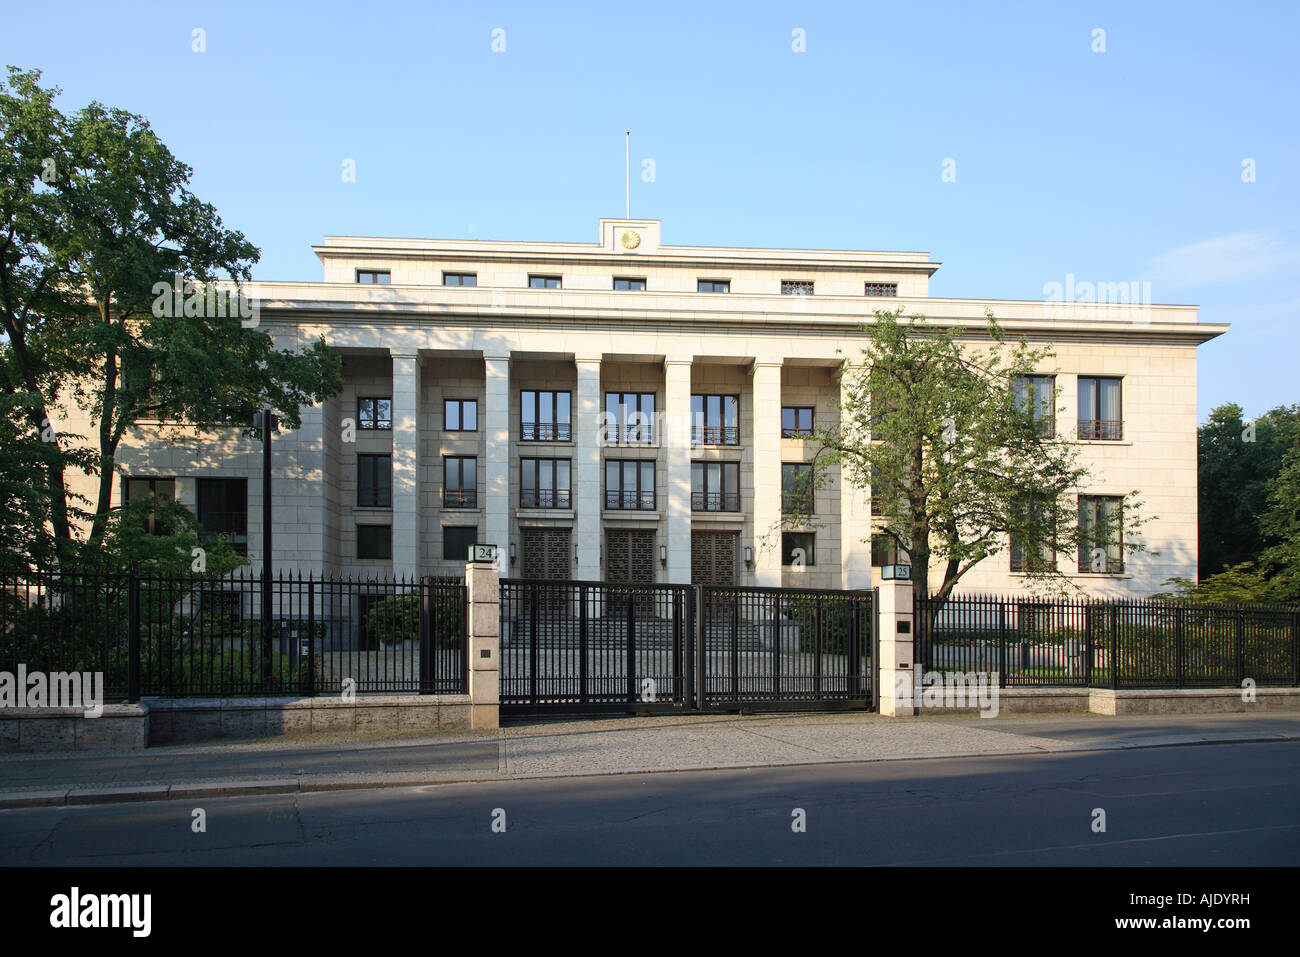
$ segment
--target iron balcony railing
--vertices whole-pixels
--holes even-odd
[[[1088,440],[1121,440],[1123,436],[1123,420],[1078,419],[1078,438]]]
[[[443,497],[443,508],[477,508],[476,490],[445,489]]]
[[[618,510],[653,510],[655,506],[655,494],[651,491],[644,492],[630,491],[606,490],[605,509]]]
[[[521,491],[520,508],[569,508],[571,504],[571,491],[567,489],[539,489]]]
[[[524,422],[521,428],[521,441],[550,441],[567,442],[572,440],[571,423],[540,423]]]
[[[1078,571],[1082,573],[1115,574],[1123,573],[1124,568],[1124,562],[1122,558],[1113,558],[1107,555],[1095,555],[1088,551],[1081,551],[1078,557]]]
[[[739,428],[734,426],[694,426],[692,430],[692,443],[698,445],[734,445],[739,443]]]
[[[651,444],[655,441],[653,428],[650,424],[645,423],[639,426],[607,426],[604,433],[604,440],[605,444],[622,445],[638,445]]]
[[[740,493],[710,493],[692,492],[692,510],[697,511],[740,511]]]

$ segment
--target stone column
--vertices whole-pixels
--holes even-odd
[[[466,569],[469,610],[469,673],[468,677],[471,717],[470,728],[497,728],[499,724],[499,639],[500,617],[499,576],[494,563],[468,562]]]
[[[576,578],[580,580],[601,580],[601,453],[600,440],[601,408],[601,356],[597,354],[580,354],[575,356],[577,387],[573,411],[573,428],[575,435],[575,455],[572,472],[572,500],[576,513],[574,542],[577,548]]]
[[[782,582],[781,547],[781,386],[782,362],[780,358],[760,357],[754,361],[752,392],[753,519],[754,539],[755,585],[779,588]]]
[[[915,695],[913,597],[912,583],[908,581],[889,580],[879,582],[878,598],[879,602],[880,665],[879,713],[886,716],[909,717],[915,715]]]
[[[485,515],[486,543],[497,545],[501,563],[507,562],[510,526],[509,487],[509,469],[511,444],[510,425],[510,356],[506,355],[485,356],[485,405],[483,417],[486,451],[479,480],[483,493],[482,505]]]
[[[659,440],[665,449],[666,465],[664,506],[667,522],[667,555],[666,581],[684,584],[691,582],[691,357],[666,357],[665,373],[664,420]]]
[[[417,578],[421,569],[420,542],[421,519],[420,472],[420,407],[421,373],[418,356],[394,354],[392,360],[392,453],[391,461],[392,549],[394,575],[401,578]]]
[[[848,590],[866,589],[871,587],[871,529],[869,496],[866,487],[866,477],[853,474],[842,462],[838,468],[840,520],[840,549],[841,587]],[[851,381],[858,371],[846,365],[842,368],[840,376],[840,402],[842,406],[850,400]]]

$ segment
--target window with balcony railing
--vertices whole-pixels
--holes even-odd
[[[691,398],[692,412],[692,445],[739,445],[739,396],[732,395],[693,394]]]
[[[783,280],[781,283],[781,293],[784,295],[814,295],[814,283],[810,281]]]
[[[1113,496],[1079,496],[1079,525],[1081,546],[1078,558],[1078,570],[1082,573],[1116,574],[1124,572],[1124,563],[1122,541],[1122,498]]]
[[[1012,383],[1013,398],[1017,409],[1032,417],[1035,428],[1039,435],[1049,438],[1055,436],[1055,376],[1025,376],[1015,378]]]
[[[443,508],[477,508],[477,457],[466,457],[444,456]]]
[[[545,391],[523,390],[521,394],[521,441],[554,441],[565,442],[572,441],[571,418],[571,393],[567,391]]]
[[[656,504],[655,489],[655,463],[651,460],[605,460],[605,508],[613,510],[653,510]]]
[[[692,462],[692,511],[740,511],[739,476],[739,463],[711,462]]]
[[[896,297],[898,288],[897,283],[866,282],[864,292],[865,296],[870,297]]]
[[[571,459],[522,458],[520,464],[521,469],[520,486],[520,507],[550,509],[571,507]]]
[[[1078,381],[1078,438],[1086,440],[1121,440],[1123,435],[1121,378],[1115,377],[1079,376]]]
[[[605,417],[604,440],[607,444],[651,444],[654,440],[654,427],[656,403],[654,393],[622,392],[605,392]]]
[[[813,407],[782,407],[782,438],[789,438],[807,437],[812,435],[814,411]]]

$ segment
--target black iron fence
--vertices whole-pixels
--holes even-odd
[[[872,688],[871,594],[867,593],[779,589],[505,579],[501,584],[501,705],[507,711],[653,710],[728,708],[751,706],[867,706]]]
[[[366,580],[279,574],[272,579],[265,609],[261,576],[244,571],[221,577],[154,575],[129,572],[27,573],[0,577],[0,671],[14,672],[20,664],[29,672],[103,672],[107,701],[136,700],[145,696],[205,697],[387,693],[461,694],[467,692],[466,588],[458,579]]]
[[[1037,600],[1009,597],[963,596],[949,599],[915,599],[917,671],[985,673],[1000,686],[1062,686],[1120,688],[1183,688],[1240,686],[1248,679],[1259,685],[1300,685],[1300,609],[1276,606],[1234,606],[1152,600]]]

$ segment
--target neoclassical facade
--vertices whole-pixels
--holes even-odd
[[[1054,428],[1077,442],[1092,476],[1080,504],[1100,508],[1129,490],[1140,489],[1149,521],[1141,531],[1150,551],[1101,567],[1058,555],[1062,569],[1096,594],[1149,594],[1173,574],[1195,578],[1197,567],[1196,347],[1227,327],[1197,323],[1196,307],[930,298],[929,279],[940,266],[923,253],[670,246],[662,243],[657,220],[603,220],[596,244],[328,237],[315,250],[325,269],[322,283],[255,283],[262,325],[284,347],[323,338],[343,360],[344,392],[304,414],[301,430],[276,435],[273,455],[274,565],[280,569],[362,575],[459,574],[470,542],[498,544],[505,574],[522,577],[865,588],[873,582],[870,496],[837,478],[816,492],[812,524],[782,529],[782,488],[814,452],[802,433],[836,419],[843,361],[860,356],[862,324],[879,308],[899,308],[981,333],[987,309],[1014,335],[1053,345],[1058,357],[1044,373],[1062,393]],[[199,430],[142,422],[122,444],[115,494],[171,493],[261,562],[261,444],[232,429]],[[1016,592],[1022,587],[1014,556],[1004,550],[964,578],[963,590]]]

